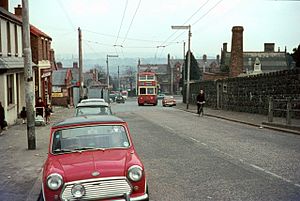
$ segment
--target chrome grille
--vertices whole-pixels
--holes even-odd
[[[132,188],[130,184],[126,178],[124,177],[114,177],[112,178],[107,178],[88,180],[83,180],[74,182],[66,183],[64,186],[61,196],[62,200],[66,200],[70,201],[77,200],[79,199],[74,198],[71,192],[72,187],[76,184],[81,184],[85,189],[85,195],[80,199],[83,200],[91,200],[108,198],[115,197],[123,196],[126,193],[131,194],[132,190]]]

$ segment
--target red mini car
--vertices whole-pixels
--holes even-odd
[[[131,139],[127,123],[123,120],[114,116],[98,116],[86,116],[70,118],[63,121],[52,126],[51,130],[48,156],[43,168],[42,187],[42,194],[40,200],[55,201],[102,200],[113,200],[124,201],[129,200],[134,201],[145,200],[149,200],[144,167],[140,159],[137,154]]]

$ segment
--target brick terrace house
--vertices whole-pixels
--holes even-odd
[[[22,106],[25,106],[24,81],[24,61],[22,55],[23,48],[22,43],[22,23],[19,18],[18,18],[8,11],[8,0],[1,0],[0,3],[0,100],[4,108],[6,117],[6,121],[10,124],[14,124],[16,122],[18,115],[21,110]]]
[[[72,76],[72,72],[70,68],[59,68],[55,71],[53,71],[52,78],[52,105],[56,105],[63,106],[73,105],[73,86],[72,82],[73,78]]]
[[[40,30],[36,27],[30,24],[30,35],[31,43],[32,57],[32,61],[35,65],[33,67],[34,71],[35,83],[35,97],[41,97],[45,103],[51,103],[51,92],[52,86],[51,82],[52,78],[52,70],[54,62],[50,60],[54,60],[54,52],[51,47],[52,38]],[[19,4],[15,9],[15,15],[21,19],[22,17],[22,8]]]

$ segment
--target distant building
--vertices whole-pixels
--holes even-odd
[[[72,81],[73,79],[71,69],[67,68],[61,68],[53,72],[52,77],[52,105],[56,105],[63,106],[73,105],[73,86]]]
[[[138,72],[142,72],[148,70],[150,70],[156,73],[159,86],[159,89],[161,93],[172,94],[179,92],[180,92],[179,85],[181,70],[182,62],[183,61],[170,59],[170,55],[168,55],[168,63],[166,64],[141,64],[139,59],[138,66]]]
[[[219,66],[219,70],[216,71],[216,69],[208,72],[207,71],[203,72],[203,80],[213,80],[222,79],[230,77],[247,76],[278,71],[290,69],[291,67],[290,62],[290,55],[286,52],[286,48],[283,52],[278,47],[278,51],[275,51],[275,43],[264,43],[264,51],[244,51],[243,42],[243,33],[244,29],[240,26],[236,26],[232,28],[232,40],[231,51],[227,51],[227,43],[223,43],[223,47],[221,50],[221,58]]]

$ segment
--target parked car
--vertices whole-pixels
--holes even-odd
[[[75,112],[75,116],[95,115],[113,115],[111,108],[107,102],[87,102],[85,103],[79,103],[76,108]]]
[[[164,107],[167,106],[176,106],[176,101],[174,97],[172,96],[164,96],[163,101],[162,99],[162,104]]]
[[[117,95],[115,99],[116,103],[125,103],[125,98],[121,95],[118,95],[118,97]]]
[[[94,102],[105,102],[105,100],[100,98],[88,98],[90,99],[85,99],[81,100],[80,104],[81,103]]]
[[[42,181],[42,200],[66,200],[70,201],[85,200],[149,200],[144,166],[139,157],[134,147],[127,123],[123,120],[114,116],[100,116],[93,115],[91,116],[70,118],[53,125],[50,131],[50,139],[48,152],[48,156],[43,166]]]
[[[158,94],[157,99],[160,100],[164,98],[165,94]]]
[[[110,95],[109,93],[109,98],[112,99],[113,102],[115,102],[115,99],[117,95],[118,94],[112,93]]]

